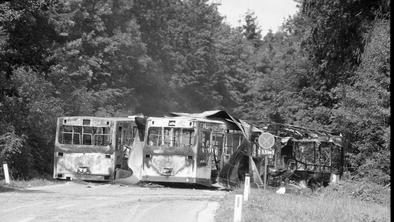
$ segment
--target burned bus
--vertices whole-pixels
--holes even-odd
[[[270,156],[268,164],[270,170],[268,175],[270,185],[277,186],[283,181],[299,183],[304,181],[308,187],[325,186],[342,176],[344,163],[344,154],[346,150],[347,142],[341,134],[337,134],[326,131],[307,128],[285,124],[271,123],[262,128],[276,136],[276,142],[273,148],[275,152],[273,156]]]
[[[133,118],[112,117],[108,118],[100,117],[78,116],[70,117],[59,117],[57,121],[57,125],[54,154],[54,166],[53,177],[57,179],[64,179],[71,180],[76,179],[96,181],[112,181],[116,176],[117,169],[127,170],[132,173],[128,166],[128,153],[137,134],[137,129]]]
[[[219,118],[206,118],[206,113],[202,115],[187,115],[179,114],[173,116],[161,117],[150,117],[146,119],[144,143],[142,145],[142,159],[141,181],[198,184],[206,186],[211,186],[217,182],[219,172],[224,165],[229,161],[231,155],[234,151],[241,143],[244,137],[243,133],[232,123]]]

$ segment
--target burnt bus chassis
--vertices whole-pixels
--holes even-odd
[[[228,188],[237,187],[244,178],[244,174],[248,173],[252,176],[250,181],[261,185],[261,180],[264,175],[263,173],[264,157],[260,155],[253,153],[253,145],[258,149],[257,139],[260,132],[271,132],[276,138],[276,142],[274,146],[275,154],[269,161],[268,180],[269,185],[276,186],[283,182],[292,182],[297,183],[301,181],[306,182],[309,187],[313,188],[317,186],[328,184],[332,175],[336,175],[341,176],[343,172],[344,160],[344,153],[348,145],[346,140],[340,134],[336,134],[322,130],[309,129],[301,127],[275,123],[263,124],[259,123],[259,127],[262,131],[253,132],[250,130],[250,143],[248,139],[230,156],[230,161],[226,163],[218,173],[218,177],[220,184]],[[241,122],[221,110],[209,117],[205,116],[208,119],[216,119],[219,115],[229,117],[231,117],[234,123]],[[299,148],[303,146],[312,147],[312,151],[300,152]],[[279,164],[280,160],[285,156],[281,151],[290,150],[285,161]],[[251,163],[257,166],[257,170],[252,170]],[[245,132],[246,128],[242,127],[239,128]],[[256,127],[249,124],[247,124],[252,127]]]
[[[74,180],[99,181],[111,181],[115,179],[117,171],[122,169],[130,174],[133,174],[128,167],[124,155],[125,150],[122,148],[127,145],[123,143],[127,140],[133,140],[135,132],[133,131],[135,126],[134,120],[126,117],[103,117],[81,116],[58,117],[54,153],[53,178],[57,179]],[[84,134],[74,132],[74,130],[70,132],[63,132],[60,128],[64,126],[72,127],[103,128],[110,130],[105,134],[97,134],[100,136],[107,136],[108,140],[106,144],[93,144],[92,134],[87,138],[91,138],[89,144],[82,144],[84,139]],[[60,139],[64,133],[72,135],[72,143],[61,143]],[[78,138],[74,139],[75,134],[79,134]],[[78,145],[73,142],[78,140]],[[126,130],[128,136],[126,136]]]
[[[338,133],[335,134],[324,130],[319,130],[284,124],[274,123],[260,123],[259,126],[272,134],[276,137],[276,142],[273,148],[275,153],[268,163],[267,183],[271,186],[279,186],[282,182],[286,184],[290,183],[299,184],[303,183],[312,190],[318,187],[328,185],[333,175],[341,177],[344,171],[345,153],[349,145],[348,140]],[[264,158],[254,158],[257,165],[263,166]],[[261,175],[263,178],[264,170],[260,167]],[[302,148],[309,147],[306,151],[301,149]]]
[[[225,133],[231,128],[222,121],[189,117],[181,117],[195,123],[197,127],[189,128],[195,130],[195,140],[196,144],[191,147],[170,147],[164,148],[166,152],[154,153],[160,150],[160,146],[152,146],[147,144],[148,129],[151,129],[146,125],[146,121],[152,118],[142,119],[136,118],[137,127],[140,124],[140,130],[144,132],[143,163],[143,173],[150,168],[157,172],[158,176],[145,174],[142,177],[142,181],[160,183],[172,183],[197,184],[208,187],[211,187],[213,183],[217,183],[217,179],[219,168],[217,164],[212,170],[211,164],[207,162],[207,153],[201,153],[201,135],[203,131],[207,132],[209,131],[212,135],[211,139],[216,135],[220,135],[224,136],[229,135],[240,135],[241,132],[235,133]],[[201,172],[194,175],[190,175],[186,177],[181,177],[173,175],[172,176],[170,171],[168,176],[159,169],[163,166],[155,166],[152,162],[152,158],[159,155],[160,156],[168,156],[169,159],[174,156],[184,156],[188,164],[184,165],[189,167],[192,166],[195,170]],[[180,120],[179,117],[151,117],[157,120],[162,119],[170,122]],[[210,167],[210,174],[200,174],[206,170]],[[209,127],[204,129],[199,125],[208,125]],[[215,151],[209,155],[215,159]],[[181,170],[171,169],[177,172]],[[219,153],[224,152],[221,148]],[[216,150],[212,145],[211,149]],[[180,127],[174,125],[175,128]],[[212,128],[218,128],[215,130]],[[220,165],[221,160],[218,164]],[[201,161],[205,163],[204,165]]]

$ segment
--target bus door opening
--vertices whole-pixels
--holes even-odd
[[[210,153],[211,141],[211,131],[206,130],[202,130],[200,133],[199,140],[197,156],[198,155],[197,161],[197,165],[205,167],[205,166],[209,166]]]
[[[213,157],[213,163],[215,167],[215,169],[219,171],[222,168],[224,160],[223,150],[224,144],[224,134],[214,133],[213,133],[212,137],[213,153],[212,151]]]
[[[136,131],[136,127],[135,127],[130,123],[122,123],[124,124],[119,124],[117,128],[116,139],[116,167],[114,168],[128,169],[128,164],[127,164],[129,156],[130,151],[131,151],[134,138],[134,135]]]

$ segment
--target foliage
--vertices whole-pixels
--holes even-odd
[[[245,23],[247,24],[243,25],[244,32],[243,30],[243,33],[244,35],[247,40],[253,42],[253,43],[255,47],[259,47],[261,44],[261,39],[262,35],[261,34],[261,30],[258,25],[257,22],[257,18],[254,13],[255,12],[249,11],[248,11],[245,16]]]
[[[326,199],[328,197],[333,199],[335,198],[348,197],[353,199],[367,202],[371,202],[385,206],[390,206],[390,196],[391,188],[387,186],[382,186],[376,183],[365,180],[351,180],[347,178],[340,181],[336,184],[331,185],[323,188],[316,193],[316,195]]]
[[[371,180],[381,184],[386,184],[390,182],[390,130],[390,33],[390,27],[387,21],[383,20],[376,22],[370,32],[366,35],[367,41],[361,60],[361,63],[356,72],[353,80],[353,84],[343,86],[346,94],[341,106],[335,111],[336,123],[341,130],[350,133],[354,142],[355,151],[352,157],[353,165],[357,167],[361,176],[370,178]],[[338,91],[343,90],[339,86]]]
[[[14,155],[21,153],[23,145],[23,138],[20,137],[15,134],[15,131],[12,126],[11,129],[9,129],[4,132],[3,131],[0,137],[0,161],[1,163],[9,161],[12,157]]]
[[[331,131],[340,132],[350,140],[353,149],[348,151],[350,168],[355,170],[355,174],[383,185],[389,183],[390,171],[390,88],[390,63],[389,11],[387,7],[390,1],[300,1],[301,11],[284,23],[281,31],[274,33],[268,33],[264,38],[261,46],[256,49],[255,68],[258,73],[250,80],[248,92],[243,97],[244,103],[237,109],[237,113],[243,118],[253,121],[267,122],[272,121],[323,129]]]

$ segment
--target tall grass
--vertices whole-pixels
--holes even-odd
[[[282,195],[276,194],[273,189],[265,191],[252,188],[249,200],[243,204],[242,219],[243,222],[266,221],[315,221],[323,222],[342,221],[372,221],[381,222],[390,221],[390,203],[383,204],[379,204],[373,201],[365,201],[346,195],[337,195],[341,193],[334,190],[325,190],[313,193],[303,194],[287,193]],[[241,189],[227,194],[223,200],[215,218],[217,222],[233,221],[233,214],[235,194],[243,194]]]

